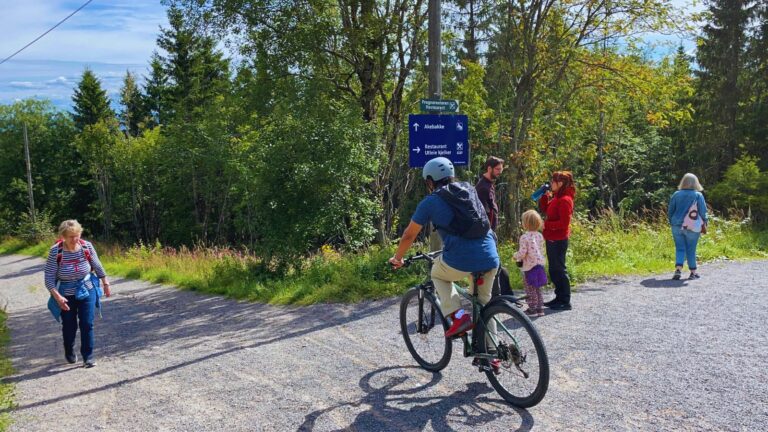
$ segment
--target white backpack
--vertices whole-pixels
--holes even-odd
[[[686,229],[697,233],[702,231],[702,220],[699,214],[698,208],[697,199],[695,199],[689,208],[684,218],[682,226],[683,229]]]

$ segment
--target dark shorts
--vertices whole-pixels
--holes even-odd
[[[533,287],[538,288],[546,285],[548,281],[544,267],[540,265],[537,265],[530,270],[524,272],[525,279],[526,285]]]

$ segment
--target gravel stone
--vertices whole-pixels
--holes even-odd
[[[11,255],[0,257],[0,301],[8,313],[12,340],[8,350],[16,373],[6,380],[16,383],[16,406],[12,411],[12,431],[76,430],[81,431],[417,431],[473,430],[612,431],[661,430],[690,431],[764,431],[768,422],[768,261],[710,263],[701,266],[701,280],[672,281],[670,274],[595,280],[581,285],[572,297],[573,311],[551,312],[535,321],[549,352],[552,376],[548,393],[540,405],[524,411],[506,404],[462,355],[457,343],[450,366],[437,375],[418,368],[403,343],[398,324],[399,298],[348,305],[325,304],[306,307],[278,307],[235,301],[140,281],[113,279],[114,296],[104,302],[104,319],[96,318],[96,368],[87,369],[64,362],[60,328],[45,308],[48,295],[42,283],[42,259]]]

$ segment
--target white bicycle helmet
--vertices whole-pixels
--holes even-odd
[[[422,174],[425,181],[429,178],[436,182],[448,177],[454,177],[455,175],[454,167],[451,161],[444,157],[437,157],[428,161],[423,168]]]

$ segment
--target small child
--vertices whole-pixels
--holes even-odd
[[[536,210],[528,210],[522,214],[522,226],[526,232],[519,237],[519,250],[513,255],[524,274],[523,281],[527,298],[528,309],[524,312],[529,316],[534,317],[543,316],[543,300],[540,288],[547,284],[547,279],[544,267],[544,253],[545,241],[540,231],[543,227],[543,220]]]

